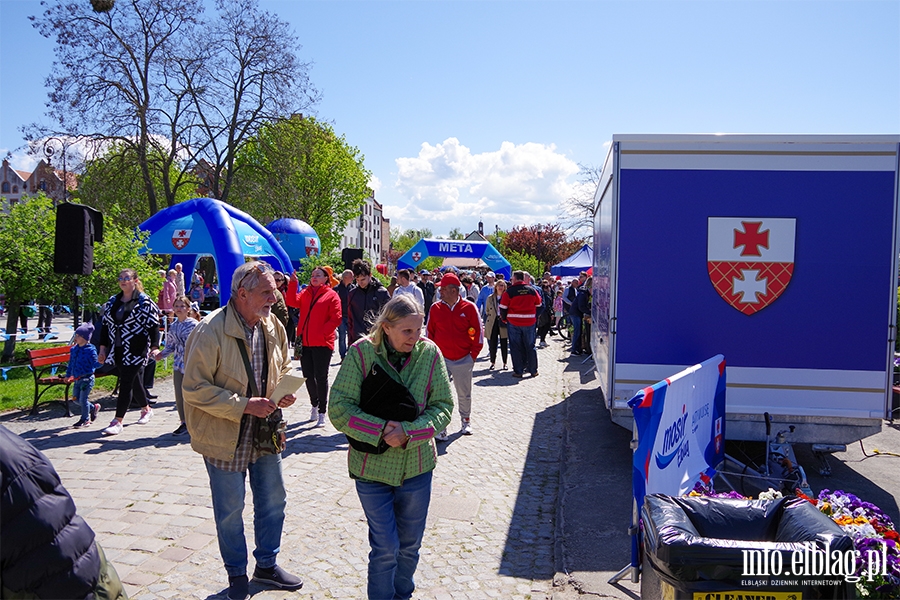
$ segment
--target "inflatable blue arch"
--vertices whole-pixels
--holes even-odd
[[[214,257],[220,290],[220,301],[223,306],[229,300],[232,274],[245,261],[245,257],[266,257],[277,262],[272,267],[287,272],[291,272],[290,258],[271,233],[248,214],[218,200],[207,198],[195,198],[160,211],[138,226],[140,230],[149,232],[150,236],[143,253],[173,255],[172,263],[181,262],[187,278],[191,276],[199,256],[210,255]]]
[[[429,256],[480,259],[495,273],[502,274],[507,281],[511,278],[511,265],[489,241],[462,240],[448,240],[423,238],[398,259],[397,265],[398,269],[406,268],[416,270],[423,260]]]

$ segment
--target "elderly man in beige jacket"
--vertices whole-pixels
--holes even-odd
[[[280,380],[292,368],[285,329],[270,310],[276,299],[273,269],[266,262],[250,262],[237,267],[232,279],[231,298],[227,306],[208,315],[193,331],[186,344],[183,386],[186,421],[193,449],[203,456],[209,476],[219,546],[229,580],[228,598],[243,600],[249,596],[248,561],[242,514],[245,497],[245,479],[248,471],[253,498],[256,543],[254,581],[284,589],[300,589],[302,581],[276,564],[283,528],[286,500],[279,447],[259,442],[258,429],[278,420],[280,409],[292,405],[297,398],[292,394],[274,400],[270,398]]]

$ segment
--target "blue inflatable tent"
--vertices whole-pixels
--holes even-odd
[[[275,268],[289,273],[291,267],[290,258],[271,233],[248,214],[220,201],[209,198],[195,198],[160,211],[141,224],[138,229],[151,233],[144,252],[152,254],[173,254],[172,264],[180,261],[188,279],[193,271],[199,256],[209,255],[214,257],[220,290],[220,301],[223,306],[229,300],[232,275],[238,266],[245,262],[245,257],[269,257],[276,259]]]

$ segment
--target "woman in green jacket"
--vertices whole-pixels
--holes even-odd
[[[349,349],[332,387],[329,417],[334,426],[349,437],[376,447],[383,441],[389,448],[382,454],[373,454],[350,448],[348,458],[350,477],[356,480],[357,491],[369,525],[368,598],[372,600],[411,598],[415,587],[413,577],[418,562],[431,492],[432,472],[436,464],[437,454],[433,436],[449,424],[454,406],[446,368],[438,347],[429,340],[420,337],[424,316],[422,308],[409,296],[402,295],[391,299],[385,306],[371,329],[371,334],[359,340]],[[375,364],[408,389],[418,406],[418,415],[414,421],[388,421],[363,412],[359,407],[362,382]]]

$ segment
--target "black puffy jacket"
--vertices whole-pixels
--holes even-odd
[[[0,425],[0,530],[4,539],[0,549],[0,576],[3,597],[33,597],[51,599],[91,599],[99,576],[101,560],[94,538],[94,533],[84,520],[76,514],[75,505],[48,459],[30,444]]]
[[[349,339],[352,343],[368,333],[369,329],[380,313],[383,307],[390,299],[390,295],[385,287],[376,279],[372,277],[367,287],[363,288],[357,286],[351,289],[348,296],[348,313],[347,317]]]

